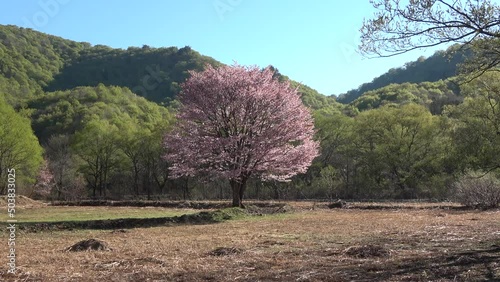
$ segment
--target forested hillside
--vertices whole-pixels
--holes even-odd
[[[60,73],[54,76],[54,80],[45,89],[49,91],[70,89],[79,86],[95,86],[99,84],[122,86],[127,87],[137,94],[157,103],[163,103],[173,100],[180,91],[179,84],[187,78],[189,70],[201,71],[205,64],[220,65],[217,61],[209,57],[203,56],[189,47],[179,48],[175,47],[165,48],[151,48],[147,46],[140,48],[131,47],[126,50],[116,49],[100,45],[88,49],[80,52],[78,57],[73,59],[71,63],[65,66]]]
[[[43,34],[29,29],[19,28],[15,26],[0,26],[0,93],[6,96],[8,102],[19,102],[44,93],[44,88],[49,85],[64,66],[71,63],[74,59],[78,57],[80,52],[85,49],[91,48],[91,45],[87,43],[79,43],[67,40],[57,37]]]
[[[467,50],[459,45],[454,45],[443,51],[438,51],[429,58],[421,57],[415,61],[406,63],[404,66],[391,69],[382,75],[373,79],[371,82],[362,84],[356,89],[351,90],[346,93],[341,94],[337,97],[337,101],[346,104],[350,103],[357,99],[365,93],[374,90],[393,84],[430,82],[433,82],[446,79],[457,75],[458,66],[464,62],[466,58]]]
[[[0,26],[0,93],[4,93],[8,101],[14,104],[44,93],[61,90],[67,90],[80,86],[96,86],[100,84],[107,86],[117,86],[126,87],[136,94],[156,103],[165,104],[174,100],[180,89],[180,85],[188,76],[189,70],[200,71],[207,64],[217,66],[222,64],[211,57],[204,56],[187,46],[182,48],[173,47],[165,48],[152,48],[145,45],[141,47],[130,47],[125,50],[112,48],[101,45],[92,46],[89,42],[76,42],[45,34],[28,29],[14,26]],[[315,108],[335,104],[334,100],[321,95],[316,91],[306,86],[301,85],[300,89],[305,101]]]
[[[180,90],[178,85],[187,77],[187,70],[201,70],[205,64],[219,65],[216,60],[202,55],[188,47],[152,48],[145,46],[141,48],[115,49],[100,45],[93,46],[88,43],[79,43],[27,29],[10,26],[1,26],[0,30],[1,72],[0,89],[9,96],[9,101],[18,101],[42,94],[47,91],[65,90],[80,86],[96,86],[100,83],[107,85],[123,86],[131,89],[137,94],[159,103],[174,99]]]

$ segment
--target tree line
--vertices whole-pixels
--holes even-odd
[[[460,87],[461,102],[445,105],[439,113],[433,113],[431,105],[405,100],[401,103],[392,103],[358,111],[348,111],[344,108],[327,107],[313,111],[316,139],[320,145],[320,154],[305,174],[294,176],[290,182],[262,181],[253,178],[248,180],[247,197],[291,199],[334,198],[364,199],[369,198],[400,199],[423,198],[445,199],[453,195],[453,183],[461,176],[470,172],[498,175],[500,166],[497,156],[500,152],[500,73],[490,72]],[[158,197],[181,199],[230,198],[229,183],[220,177],[208,181],[203,177],[194,176],[169,179],[169,163],[162,157],[173,144],[163,143],[164,134],[173,128],[176,109],[163,107],[135,95],[128,88],[99,86],[95,87],[79,87],[72,90],[52,93],[32,100],[16,112],[13,107],[2,101],[1,129],[2,139],[0,164],[2,168],[19,165],[27,193],[44,193],[38,177],[43,158],[52,176],[50,198],[57,199],[89,198]],[[405,91],[407,85],[401,85],[401,92]]]
[[[230,182],[221,177],[207,177],[186,173],[175,180],[168,176],[176,162],[163,158],[174,144],[164,141],[164,136],[176,128],[176,115],[184,106],[176,97],[190,70],[200,71],[208,65],[220,67],[220,63],[189,48],[131,48],[124,50],[75,42],[12,26],[0,26],[0,82],[1,128],[0,169],[16,166],[21,173],[19,187],[27,194],[54,199],[146,197],[187,198],[198,199],[231,197]],[[449,64],[442,63],[446,53],[437,53],[432,60],[419,59],[418,63],[410,63],[381,77],[381,85],[363,90],[363,95],[350,95],[349,104],[340,104],[308,87],[289,80],[272,66],[261,72],[271,71],[273,79],[297,87],[304,104],[310,108],[314,117],[315,139],[320,145],[319,153],[306,173],[291,177],[290,182],[279,182],[280,177],[263,181],[250,177],[246,181],[247,197],[293,199],[332,198],[447,198],[458,192],[464,176],[488,176],[498,180],[500,164],[496,157],[500,148],[499,75],[494,71],[497,65],[495,42],[498,36],[497,7],[488,1],[482,3],[437,1],[436,5],[411,4],[407,7],[386,3],[373,3],[381,11],[376,20],[365,22],[361,50],[378,54],[383,47],[389,52],[407,52],[401,46],[400,37],[384,38],[383,34],[405,34],[412,38],[434,30],[413,30],[420,26],[406,25],[411,32],[396,29],[390,24],[400,21],[423,20],[437,12],[435,19],[446,22],[448,15],[467,22],[466,13],[476,14],[478,22],[463,28],[479,34],[478,39],[471,34],[462,49],[460,44],[452,47],[455,55]],[[433,74],[440,66],[444,66],[441,79],[431,82],[408,76],[410,69],[423,75]],[[466,55],[463,71],[471,70],[472,76],[449,77],[451,70]],[[464,38],[449,36],[436,43],[459,42]],[[288,140],[290,149],[300,145],[304,141]],[[411,13],[428,9],[421,19]],[[442,5],[451,7],[446,13],[438,12]],[[403,80],[385,79],[397,73]],[[298,120],[291,114],[290,121]]]

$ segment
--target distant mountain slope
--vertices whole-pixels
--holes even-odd
[[[105,85],[115,85],[129,88],[135,93],[157,103],[166,102],[174,98],[180,90],[179,84],[187,78],[189,70],[201,71],[206,64],[217,66],[221,63],[207,56],[203,56],[189,47],[152,48],[145,46],[141,48],[131,47],[126,50],[116,49],[100,45],[81,52],[79,57],[63,68],[46,89],[50,91],[70,89],[79,86],[95,86],[101,83]]]
[[[338,96],[337,101],[341,103],[348,104],[359,98],[366,92],[387,86],[391,84],[433,82],[446,79],[451,77],[457,75],[457,65],[463,63],[466,58],[467,51],[460,49],[460,45],[453,45],[445,51],[438,51],[429,58],[420,57],[417,61],[406,63],[404,67],[390,69],[388,72],[372,80],[372,82],[363,84],[356,89],[351,90],[344,94]]]
[[[101,45],[92,46],[88,43],[79,43],[27,29],[14,26],[0,26],[0,91],[6,95],[9,101],[16,100],[22,100],[34,95],[39,95],[46,91],[66,90],[79,86],[96,86],[100,83],[109,86],[113,85],[127,87],[131,89],[139,95],[146,96],[150,101],[161,102],[175,97],[179,90],[178,84],[186,78],[188,70],[201,70],[205,64],[219,65],[220,63],[214,59],[200,54],[189,47],[179,49],[175,47],[165,48],[150,48],[146,46],[141,48],[115,49]]]
[[[6,26],[0,25],[0,95],[5,96],[7,101],[12,104],[20,104],[48,92],[69,90],[81,86],[89,86],[94,87],[98,85],[127,87],[136,94],[163,105],[174,99],[180,90],[180,84],[189,76],[188,71],[193,70],[201,71],[206,64],[221,65],[218,61],[208,56],[204,56],[187,46],[182,48],[172,47],[165,48],[137,47],[130,47],[126,50],[100,45],[93,46],[89,43],[73,41],[31,30],[10,25]],[[304,103],[314,109],[337,105],[334,99],[320,94],[315,90],[302,84],[299,89],[302,95]],[[293,85],[298,84],[292,80]]]
[[[4,26],[0,25],[0,94],[6,96],[7,101],[12,102],[22,100],[34,95],[39,95],[44,92],[44,88],[52,81],[54,76],[66,65],[79,56],[80,52],[85,49],[91,48],[90,44],[86,43],[80,43],[45,34],[28,29],[11,26]]]

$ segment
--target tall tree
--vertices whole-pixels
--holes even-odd
[[[370,189],[378,189],[369,191],[371,197],[384,192],[386,196],[406,198],[414,198],[418,196],[426,195],[427,184],[433,178],[442,174],[449,144],[446,130],[448,126],[445,119],[433,115],[424,107],[414,104],[407,104],[398,108],[387,106],[363,112],[357,117],[353,132],[356,137],[353,141],[353,146],[357,147],[358,163],[358,176],[363,177],[364,186]]]
[[[150,134],[149,130],[143,128],[139,128],[136,124],[128,123],[120,129],[122,134],[119,137],[119,147],[126,157],[128,161],[132,179],[132,192],[136,195],[140,195],[140,176],[144,168],[141,164],[142,157],[143,151],[148,149],[144,146],[146,137]]]
[[[53,135],[48,140],[45,146],[46,159],[48,159],[47,166],[53,174],[54,180],[54,185],[53,190],[55,190],[55,194],[56,199],[60,200],[69,193],[72,187],[71,182],[75,177],[76,171],[74,161],[73,153],[71,150],[70,135]]]
[[[4,179],[8,169],[15,169],[16,173],[17,185],[27,184],[33,183],[43,160],[42,155],[42,149],[38,141],[31,128],[30,120],[16,113],[14,109],[4,101],[0,95],[0,187],[0,194],[6,193],[7,183]]]
[[[252,176],[258,176],[265,180],[272,179],[284,181],[297,174],[306,172],[313,159],[318,155],[318,143],[313,140],[314,130],[313,120],[308,110],[302,103],[296,89],[290,87],[289,82],[280,82],[273,78],[274,72],[269,68],[261,70],[255,67],[245,67],[236,65],[217,68],[209,66],[201,73],[191,72],[191,77],[183,84],[180,98],[182,106],[178,115],[179,122],[177,127],[165,137],[165,145],[170,151],[165,157],[171,164],[172,177],[179,177],[184,175],[205,174],[219,175],[229,179],[233,194],[233,206],[242,207],[242,200],[248,179]]]
[[[42,197],[48,197],[52,191],[54,184],[54,176],[49,167],[48,161],[44,160],[42,165],[36,178],[36,180],[30,193],[28,197],[33,198],[33,196]]]
[[[417,49],[435,46],[448,43],[463,43],[471,46],[475,53],[474,60],[470,70],[477,70],[481,72],[498,66],[500,62],[500,6],[496,2],[489,0],[427,0],[413,1],[389,0],[371,0],[372,5],[378,10],[372,19],[365,20],[361,29],[361,39],[360,50],[367,55],[390,56],[401,54]]]
[[[94,199],[99,191],[99,196],[106,196],[106,192],[109,187],[109,180],[113,172],[123,160],[121,153],[118,148],[118,128],[114,125],[105,120],[92,120],[80,131],[75,134],[74,150],[83,162],[81,169],[88,185],[92,192]]]
[[[448,113],[457,120],[454,129],[453,136],[456,147],[456,156],[464,166],[463,168],[469,168],[486,171],[500,170],[500,160],[498,156],[500,155],[500,74],[496,72],[489,72],[484,75],[462,86],[462,92],[466,97],[463,103],[454,107],[449,109]]]
[[[165,153],[165,149],[162,143],[164,134],[170,126],[169,122],[161,124],[157,124],[150,135],[144,137],[144,145],[142,157],[143,166],[145,167],[144,174],[149,180],[153,180],[160,194],[163,194],[167,185],[169,173],[168,166],[169,168],[168,162],[162,157]]]
[[[354,192],[351,188],[355,188],[353,184],[353,177],[355,165],[355,161],[353,152],[357,149],[353,145],[353,127],[354,119],[349,117],[338,111],[328,111],[328,109],[315,111],[315,123],[318,130],[317,135],[321,143],[321,155],[317,159],[326,171],[319,174],[323,177],[327,171],[332,175],[332,167],[335,171],[334,177],[339,177],[342,182],[342,188],[340,192],[341,197],[346,198],[352,198]]]

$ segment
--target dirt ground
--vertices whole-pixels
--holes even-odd
[[[392,205],[388,208],[358,209],[328,209],[302,204],[293,212],[282,214],[254,216],[212,224],[109,230],[44,231],[33,233],[18,232],[16,239],[17,275],[11,276],[6,273],[7,255],[0,255],[0,280],[16,281],[500,281],[500,210],[472,211],[440,208],[437,204],[426,208],[419,204],[413,207]],[[93,238],[101,240],[109,245],[111,251],[66,252],[66,249],[79,241]],[[0,253],[8,254],[6,235],[1,234],[6,244],[0,244]]]

